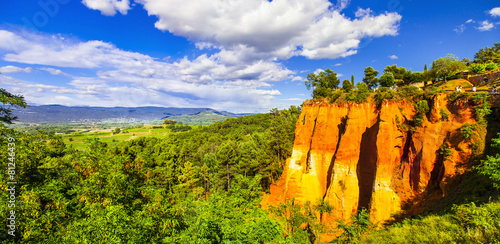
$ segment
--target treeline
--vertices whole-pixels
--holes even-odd
[[[500,43],[495,43],[493,47],[487,47],[478,51],[472,61],[467,58],[460,60],[455,56],[451,54],[433,61],[430,71],[425,63],[423,72],[417,72],[395,65],[389,65],[385,67],[380,77],[376,77],[381,73],[372,67],[366,67],[364,70],[364,76],[361,83],[355,84],[353,74],[350,80],[346,79],[340,82],[335,72],[329,69],[315,73],[308,74],[305,84],[308,89],[312,91],[312,95],[314,99],[338,96],[333,93],[340,91],[346,93],[351,93],[355,90],[360,90],[363,94],[370,91],[374,91],[380,88],[384,88],[401,87],[419,83],[426,85],[449,80],[463,78],[462,70],[469,74],[474,74],[487,72],[497,70],[500,65]],[[347,96],[347,101],[358,101],[364,97],[357,94],[352,94]]]
[[[4,126],[0,127],[0,166],[7,170],[9,158],[16,162],[13,177],[16,181],[15,206],[0,204],[0,218],[4,220],[11,217],[11,210],[15,211],[14,229],[2,224],[0,238],[1,243],[180,243],[219,243],[223,242],[266,243],[274,241],[304,242],[311,239],[304,229],[287,235],[286,224],[259,207],[261,193],[269,188],[270,184],[279,178],[286,158],[290,156],[293,145],[295,125],[301,109],[293,106],[288,109],[230,119],[207,126],[180,133],[172,133],[164,138],[140,138],[112,146],[95,139],[89,140],[85,151],[77,151],[65,146],[60,136],[43,133],[31,134],[14,131]],[[8,201],[10,194],[5,183],[12,180],[7,171],[3,170],[0,174],[1,189],[0,198]],[[15,138],[15,156],[9,155],[9,138]],[[8,235],[9,231],[14,231],[15,236]]]

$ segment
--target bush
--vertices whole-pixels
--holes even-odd
[[[491,156],[487,156],[486,160],[481,161],[481,165],[477,168],[480,174],[488,176],[492,182],[494,186],[498,189],[500,189],[500,156],[497,152],[496,155]],[[491,145],[492,149],[499,153],[500,149],[500,134],[498,134],[498,138],[492,139],[492,143]]]
[[[379,89],[374,96],[374,101],[375,99],[376,103],[380,104],[385,100],[391,100],[395,99],[397,93],[396,92],[396,91],[385,88],[387,87],[383,87]]]
[[[367,102],[366,101],[370,94],[370,91],[368,87],[365,83],[359,83],[356,85],[357,89],[357,90],[354,91],[347,94],[346,99],[349,101],[353,101],[357,103]]]
[[[404,87],[400,87],[397,92],[399,96],[400,97],[408,100],[412,98],[420,97],[423,93],[418,87],[414,86],[402,86]]]
[[[423,122],[424,115],[426,115],[429,111],[430,109],[427,100],[421,100],[415,104],[415,108],[416,112],[414,120],[415,124],[415,126],[420,126]]]
[[[333,103],[344,94],[343,90],[338,90],[333,92],[329,95],[329,99],[330,103]]]
[[[483,73],[485,69],[485,65],[477,63],[478,64],[471,64],[469,67],[469,72],[472,73]]]
[[[350,92],[352,91],[354,87],[352,86],[354,86],[347,78],[345,81],[344,79],[342,86],[342,90],[344,90],[346,92]]]
[[[486,64],[485,68],[488,72],[489,71],[493,70],[497,68],[497,64],[492,62],[487,64]]]

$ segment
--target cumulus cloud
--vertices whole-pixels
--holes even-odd
[[[94,10],[99,10],[104,15],[111,16],[115,15],[118,10],[123,15],[127,14],[127,12],[130,8],[130,4],[129,0],[82,0],[82,3],[87,7]]]
[[[358,9],[355,19],[351,19],[340,13],[351,2],[346,0],[339,0],[335,6],[326,0],[301,1],[297,0],[236,0],[232,1],[218,0],[209,1],[197,0],[138,0],[150,14],[158,17],[155,27],[161,30],[168,31],[178,36],[182,36],[196,43],[199,48],[212,47],[223,49],[227,52],[243,49],[251,50],[255,58],[265,59],[275,57],[281,59],[287,59],[294,56],[304,56],[311,59],[346,57],[355,54],[361,39],[366,38],[397,34],[401,17],[398,13],[384,13],[376,16],[368,9]]]
[[[390,55],[389,58],[394,60],[398,59],[398,56],[394,55]]]
[[[22,68],[14,66],[8,65],[9,66],[0,67],[0,73],[19,73],[23,72],[28,73],[32,73],[32,68],[30,67]]]
[[[494,28],[494,24],[489,22],[489,21],[486,20],[481,22],[479,27],[477,29],[481,31],[488,31]]]
[[[489,14],[493,16],[494,17],[500,17],[500,7],[496,7],[492,9],[489,11]]]
[[[89,41],[85,42],[69,40],[59,36],[24,36],[12,32],[0,30],[0,37],[7,41],[13,40],[25,43],[25,46],[20,47],[9,45],[0,46],[0,53],[5,53],[4,60],[24,63],[62,67],[82,68],[95,73],[94,77],[79,77],[71,74],[72,81],[59,87],[20,81],[16,82],[15,90],[20,91],[37,104],[54,103],[77,105],[124,106],[146,106],[209,107],[238,112],[265,112],[273,106],[273,99],[281,94],[279,90],[273,88],[271,82],[300,78],[281,64],[271,60],[262,60],[252,59],[249,53],[249,61],[243,62],[235,56],[239,53],[222,51],[211,55],[203,55],[191,60],[186,57],[175,61],[159,60],[143,54],[121,50],[112,44],[98,41]],[[70,75],[58,69],[45,67],[40,69],[55,75]],[[10,83],[3,77],[4,84],[14,84],[12,79]],[[239,51],[244,55],[248,50],[243,48]],[[58,96],[62,101],[51,101]]]

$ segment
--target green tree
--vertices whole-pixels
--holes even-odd
[[[365,76],[363,79],[363,81],[368,87],[371,90],[376,87],[378,86],[379,81],[376,77],[379,73],[379,72],[375,70],[370,66],[366,68],[365,68],[364,72]]]
[[[380,78],[380,85],[384,87],[390,87],[394,86],[394,79],[395,81],[394,75],[390,72],[385,72]]]
[[[174,125],[178,122],[176,121],[167,119],[163,121],[163,124],[168,125]]]
[[[486,63],[489,61],[496,63],[500,63],[500,43],[495,43],[493,47],[490,47],[482,48],[474,55],[475,62],[482,63]]]
[[[12,108],[25,108],[29,105],[24,101],[24,97],[21,95],[14,95],[8,92],[4,89],[0,87],[0,100],[4,106],[0,106],[0,122],[7,124],[12,124],[14,120],[17,120],[17,116],[14,116],[12,113],[14,109]]]
[[[328,201],[327,201],[322,198],[313,206],[314,209],[319,212],[320,216],[319,220],[320,220],[321,223],[323,220],[323,215],[326,213],[330,214],[334,209],[334,207],[330,205]]]
[[[342,84],[342,90],[346,91],[344,92],[349,92],[353,90],[353,86],[351,82],[347,79],[345,79]]]
[[[337,78],[337,74],[330,69],[325,69],[327,70],[322,71],[317,74],[313,73],[308,74],[307,78],[305,82],[307,89],[313,89],[313,98],[327,97],[332,91],[337,89],[341,81]]]
[[[479,74],[484,72],[485,70],[485,65],[480,63],[474,63],[469,66],[469,71],[472,73],[477,73]]]
[[[351,84],[353,88],[355,86],[354,75],[351,75]]]
[[[406,70],[404,67],[397,67],[397,65],[393,64],[395,65],[390,66],[386,66],[385,70],[384,68],[384,73],[392,73],[394,77],[394,79],[401,80],[402,80],[407,71]]]
[[[433,74],[434,78],[444,78],[446,81],[447,77],[449,77],[456,74],[458,72],[462,70],[466,69],[466,65],[462,62],[455,56],[451,54],[449,54],[445,57],[443,57],[433,61],[431,72]]]
[[[497,134],[498,138],[492,139],[492,142],[491,147],[496,153],[493,155],[488,155],[486,159],[481,161],[481,165],[478,167],[479,171],[480,174],[488,176],[492,182],[495,188],[500,189],[500,154],[498,153],[500,150],[500,134]]]

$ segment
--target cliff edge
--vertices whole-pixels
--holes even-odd
[[[309,100],[304,102],[301,114],[297,122],[292,156],[288,159],[279,183],[271,186],[271,194],[264,200],[265,204],[277,204],[293,197],[296,203],[303,204],[307,202],[315,203],[320,199],[326,199],[334,208],[332,214],[323,219],[327,221],[336,219],[347,220],[359,209],[364,208],[368,210],[373,223],[382,223],[401,211],[404,206],[409,209],[425,194],[439,197],[445,195],[470,162],[473,154],[470,141],[461,134],[460,128],[467,123],[475,123],[473,106],[466,101],[458,101],[449,105],[445,94],[437,94],[429,102],[430,109],[420,126],[410,126],[417,112],[412,102],[403,101],[384,101],[381,105],[368,102],[360,104],[352,103],[330,103],[326,100]]]

